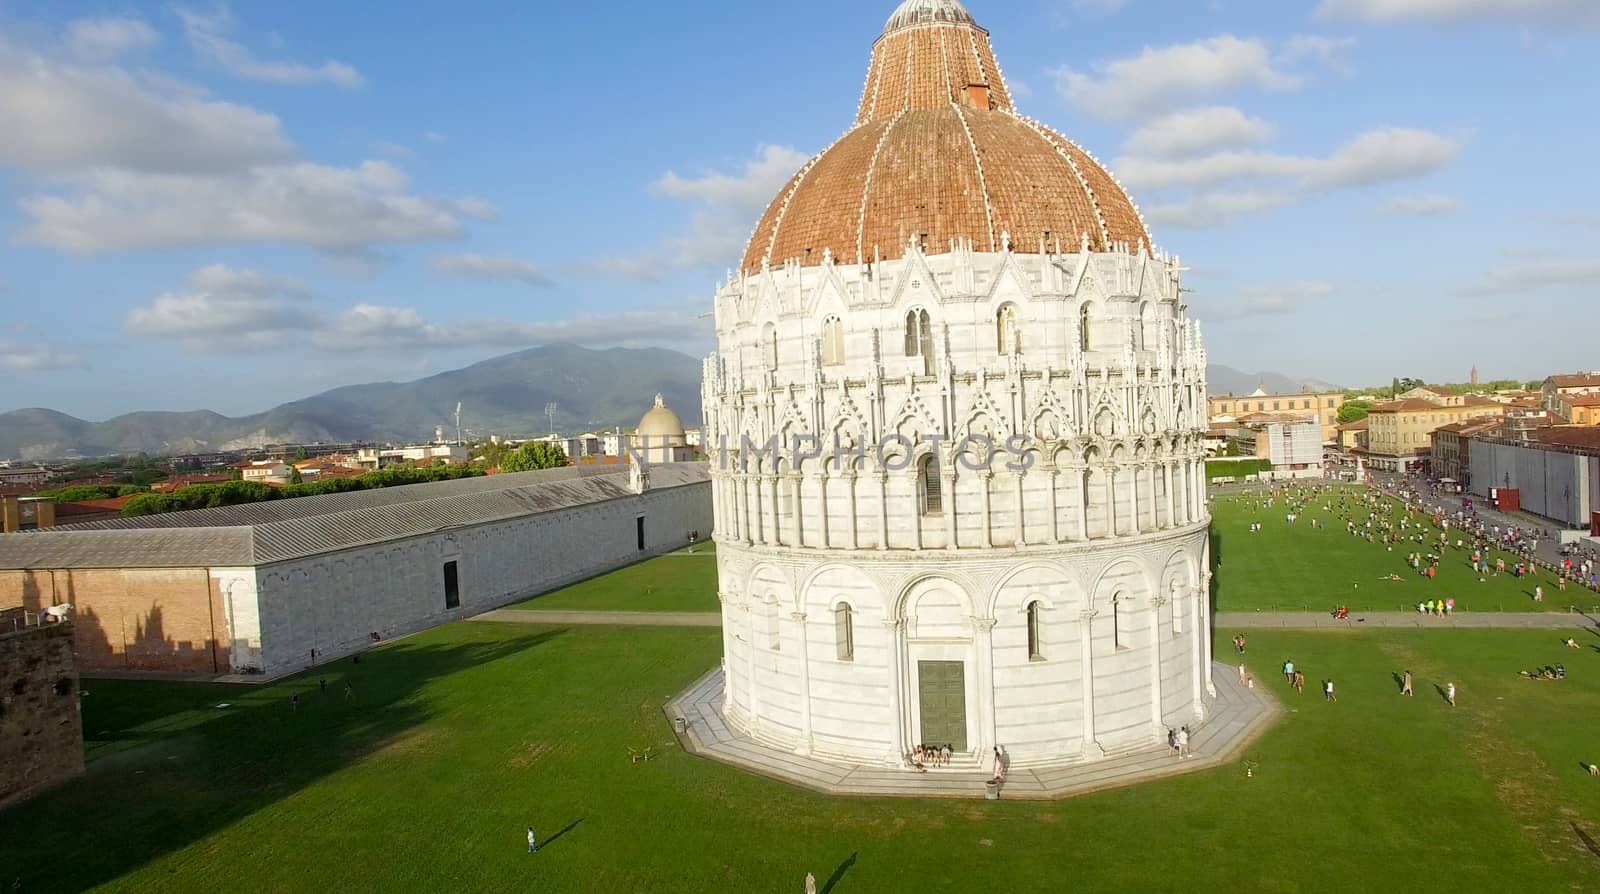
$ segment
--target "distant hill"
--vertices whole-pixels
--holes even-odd
[[[1208,392],[1213,396],[1228,395],[1249,395],[1263,385],[1268,393],[1279,394],[1295,394],[1306,390],[1319,391],[1338,391],[1340,387],[1315,379],[1297,379],[1273,372],[1246,373],[1230,367],[1219,365],[1209,365],[1207,369]]]
[[[699,424],[701,361],[687,355],[665,349],[590,349],[557,343],[494,358],[466,368],[407,383],[378,383],[345,387],[283,405],[262,414],[233,419],[213,412],[135,412],[102,422],[90,422],[47,409],[27,409],[0,414],[0,458],[38,459],[143,452],[162,454],[250,448],[270,443],[365,441],[390,442],[431,438],[436,426],[450,425],[457,401],[463,404],[463,426],[478,434],[532,434],[546,431],[545,404],[557,404],[556,426],[563,431],[635,425],[659,391],[689,427]]]

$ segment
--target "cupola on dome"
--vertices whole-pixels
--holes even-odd
[[[843,264],[902,258],[913,242],[928,254],[946,253],[958,242],[983,252],[1017,251],[1057,250],[1130,251],[1153,243],[1137,208],[1113,176],[1086,151],[1056,131],[1017,112],[986,32],[956,0],[907,0],[892,14],[875,46],[854,126],[829,148],[808,162],[773,200],[754,230],[741,266],[748,274],[791,261],[814,267],[828,257]]]

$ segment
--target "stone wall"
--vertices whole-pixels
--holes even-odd
[[[73,655],[72,623],[0,633],[0,809],[81,774],[84,769],[81,717],[79,712],[78,675]]]

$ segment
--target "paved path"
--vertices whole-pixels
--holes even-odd
[[[1407,628],[1446,629],[1556,629],[1593,628],[1600,625],[1584,614],[1559,612],[1531,613],[1458,613],[1443,619],[1414,612],[1352,612],[1347,620],[1335,620],[1330,613],[1268,612],[1217,612],[1216,617],[1217,630],[1264,628],[1316,629]]]
[[[565,611],[541,611],[501,609],[475,616],[470,620],[507,623],[561,625],[703,627],[719,627],[721,622],[720,613],[615,612]]]

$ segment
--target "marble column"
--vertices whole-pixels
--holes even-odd
[[[796,623],[799,641],[800,687],[801,710],[800,715],[801,729],[795,753],[808,756],[812,750],[813,724],[811,698],[809,657],[809,636],[806,622],[807,614],[803,612],[794,612],[791,616]]]
[[[1151,652],[1152,664],[1150,678],[1150,694],[1152,702],[1152,723],[1157,730],[1165,730],[1162,706],[1162,645],[1163,632],[1160,626],[1160,609],[1166,602],[1165,598],[1158,594],[1150,599],[1151,621]]]
[[[976,687],[978,695],[978,703],[975,707],[978,720],[975,741],[969,741],[969,745],[979,757],[981,765],[985,755],[989,755],[997,745],[996,713],[994,696],[993,644],[992,637],[996,619],[973,618],[976,661]]]
[[[924,525],[927,521],[927,514],[922,511],[923,507],[918,493],[920,485],[919,473],[913,471],[907,474],[906,478],[913,496],[911,532],[913,536],[912,549],[921,550],[924,546]]]
[[[1206,692],[1215,698],[1216,692],[1213,680],[1213,635],[1210,610],[1210,585],[1212,574],[1208,571],[1202,575],[1201,596],[1198,602],[1200,609],[1195,625],[1203,647],[1203,668]],[[1205,550],[1207,566],[1209,566],[1210,552],[1209,543]]]
[[[1192,657],[1192,700],[1195,707],[1197,719],[1204,716],[1204,712],[1202,696],[1205,686],[1204,664],[1205,658],[1203,640],[1208,634],[1200,606],[1203,596],[1197,588],[1190,588],[1182,598],[1186,600],[1194,621],[1190,626],[1189,634]]]
[[[906,659],[902,633],[905,623],[900,620],[883,621],[887,643],[886,653],[888,657],[889,686],[890,744],[889,765],[895,767],[904,766],[908,750],[905,733],[905,711],[902,706],[902,685]]]
[[[1043,472],[1047,477],[1049,514],[1048,535],[1049,543],[1054,544],[1061,543],[1059,520],[1058,492],[1059,488],[1059,471],[1053,468]]]
[[[1013,486],[1013,528],[1014,532],[1013,545],[1018,547],[1026,545],[1026,533],[1024,509],[1024,488],[1023,471],[1012,472]]]
[[[1149,484],[1147,501],[1149,514],[1148,518],[1149,524],[1146,530],[1157,531],[1161,529],[1157,495],[1157,475],[1156,466],[1153,462],[1146,464],[1144,470],[1148,477]]]
[[[1104,751],[1098,743],[1095,725],[1095,698],[1092,648],[1093,622],[1097,614],[1093,609],[1080,613],[1080,625],[1081,699],[1083,716],[1082,731],[1082,754],[1087,759],[1095,759],[1104,756]]]
[[[887,472],[880,470],[875,473],[877,484],[878,499],[877,504],[877,528],[878,542],[876,548],[881,551],[888,549],[887,500]]]
[[[752,545],[753,541],[751,535],[748,477],[741,474],[736,478],[739,525],[739,539],[746,546]]]
[[[1175,500],[1173,488],[1174,484],[1173,468],[1171,462],[1169,461],[1162,464],[1163,473],[1165,481],[1167,517],[1167,528],[1176,527],[1178,523],[1175,512]]]
[[[1120,468],[1115,465],[1107,464],[1106,469],[1106,506],[1107,538],[1115,538],[1118,534],[1116,503],[1117,480],[1120,475]]]
[[[976,473],[979,479],[982,499],[981,504],[982,526],[982,539],[981,543],[984,548],[993,547],[991,503],[990,487],[993,473],[987,470],[983,471]]]
[[[1091,476],[1088,469],[1074,469],[1073,475],[1078,484],[1075,496],[1076,510],[1074,514],[1077,522],[1077,539],[1081,542],[1090,540],[1090,533],[1088,516],[1089,506]]]
[[[1142,521],[1140,517],[1140,478],[1141,470],[1139,464],[1135,463],[1128,466],[1130,501],[1130,520],[1131,534],[1136,535],[1143,533]]]
[[[831,540],[829,502],[829,474],[825,467],[818,476],[818,485],[820,497],[819,504],[820,538],[821,538],[820,547],[828,550],[832,545]]]
[[[857,490],[857,473],[853,470],[845,473],[846,487],[848,498],[847,508],[848,528],[847,544],[849,549],[854,550],[858,548]]]
[[[791,499],[790,505],[792,510],[790,514],[793,522],[793,537],[790,545],[801,548],[805,548],[805,520],[804,505],[801,499],[803,488],[803,474],[799,472],[792,472],[788,477],[786,484],[790,491]]]
[[[941,485],[943,489],[941,507],[943,511],[947,550],[954,550],[958,548],[956,524],[957,520],[956,513],[955,495],[956,490],[953,470],[946,470],[941,472]]]
[[[766,517],[768,526],[765,540],[768,545],[776,546],[781,545],[782,541],[778,503],[780,480],[776,474],[762,476],[761,485],[766,504]]]

